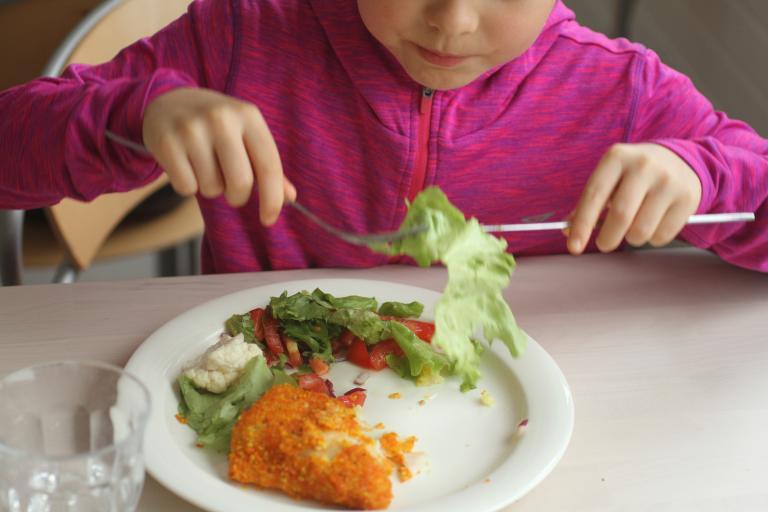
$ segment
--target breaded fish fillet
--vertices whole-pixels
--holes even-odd
[[[392,485],[389,477],[394,467],[381,450],[377,442],[367,436],[360,424],[355,410],[326,395],[285,384],[272,387],[250,408],[243,413],[233,428],[229,458],[229,475],[232,480],[268,489],[278,489],[295,498],[312,499],[325,503],[360,509],[385,509],[392,499]]]

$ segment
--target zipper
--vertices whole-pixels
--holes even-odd
[[[417,194],[424,188],[429,152],[429,141],[433,99],[435,91],[431,88],[423,87],[420,95],[419,104],[419,119],[417,137],[417,144],[416,148],[414,170],[408,194],[408,200],[412,202]],[[389,258],[389,264],[399,264],[405,261],[405,257],[401,255],[396,255]]]
[[[409,201],[413,201],[415,197],[424,187],[428,162],[429,152],[429,143],[433,101],[435,90],[425,87],[422,90],[419,105],[419,123],[417,137],[417,144],[415,158],[415,165],[408,197]]]

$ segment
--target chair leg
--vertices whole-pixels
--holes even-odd
[[[20,285],[22,282],[22,252],[23,232],[24,210],[0,210],[0,285]]]
[[[201,274],[201,251],[202,237],[196,237],[188,242],[189,258],[189,266],[190,264],[189,273],[191,275],[197,275]]]
[[[178,246],[176,246],[171,248],[163,250],[158,253],[158,266],[157,273],[159,277],[170,277],[178,275],[179,271],[178,259]]]
[[[70,284],[75,282],[79,274],[79,270],[74,266],[69,258],[65,257],[57,268],[53,280],[54,283],[66,284]]]

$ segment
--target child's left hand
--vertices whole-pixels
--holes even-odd
[[[693,170],[677,155],[663,146],[647,143],[643,144],[616,144],[606,153],[589,179],[576,208],[570,217],[570,229],[566,231],[568,250],[573,254],[582,254],[602,211],[608,209],[596,240],[597,248],[604,253],[615,250],[624,239],[634,247],[649,243],[654,246],[661,246],[669,243],[677,236],[687,222],[688,217],[696,211],[701,199],[701,182]]]

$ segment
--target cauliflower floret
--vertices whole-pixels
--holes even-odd
[[[184,371],[184,375],[190,378],[196,387],[215,393],[221,393],[240,376],[247,362],[254,357],[263,356],[262,351],[258,345],[250,343],[246,343],[242,334],[232,337],[224,333],[216,344],[212,346],[189,367]]]

